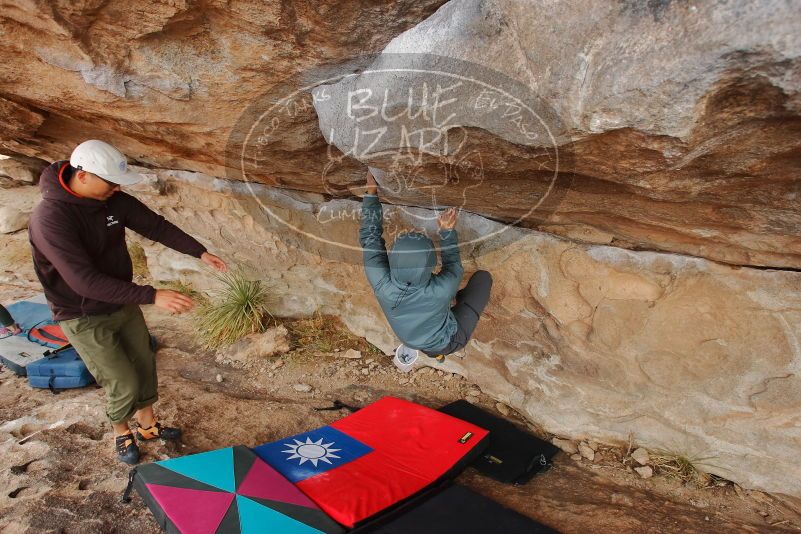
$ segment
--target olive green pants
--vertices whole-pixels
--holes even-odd
[[[149,332],[139,305],[126,305],[120,310],[111,314],[87,316],[58,322],[68,340],[78,352],[99,385],[106,391],[106,413],[112,423],[124,423],[138,410],[152,404],[157,400],[157,375],[154,353],[151,349]]]

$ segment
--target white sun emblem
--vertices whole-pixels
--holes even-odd
[[[334,442],[323,444],[323,437],[313,443],[308,436],[305,443],[296,439],[292,439],[296,444],[283,444],[290,448],[281,452],[291,454],[286,460],[300,459],[299,465],[303,465],[306,461],[310,461],[316,468],[319,461],[325,462],[331,464],[330,458],[339,459],[340,457],[333,453],[341,451],[341,449],[334,449],[329,447],[334,446]]]

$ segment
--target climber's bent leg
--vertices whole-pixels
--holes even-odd
[[[467,345],[488,302],[492,285],[492,277],[488,271],[478,271],[473,274],[465,287],[456,294],[457,303],[451,310],[456,318],[458,326],[457,330],[450,342],[444,349],[435,353],[441,355],[447,355],[462,349]]]

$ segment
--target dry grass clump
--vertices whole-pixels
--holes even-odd
[[[651,462],[656,471],[664,474],[669,477],[678,479],[684,482],[695,482],[701,485],[709,485],[711,475],[710,475],[704,467],[711,467],[708,461],[714,459],[714,456],[703,456],[695,454],[688,454],[680,453],[664,450],[657,450],[650,453]]]
[[[310,317],[301,319],[287,319],[282,322],[290,332],[292,350],[299,349],[315,352],[329,353],[339,350],[355,349],[363,352],[379,354],[380,350],[365,340],[353,334],[346,329],[339,319],[333,316],[317,313]]]
[[[142,246],[138,243],[130,241],[127,244],[128,251],[132,261],[134,278],[137,279],[150,279],[150,273],[148,267],[146,254]]]
[[[181,279],[179,280],[174,280],[158,281],[157,284],[159,289],[169,289],[181,293],[190,297],[201,304],[208,300],[201,292],[195,289],[191,282]]]

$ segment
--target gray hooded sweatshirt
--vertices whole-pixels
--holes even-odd
[[[457,322],[449,306],[458,289],[464,273],[459,253],[457,232],[453,230],[440,231],[442,267],[438,273],[432,274],[437,262],[433,242],[422,233],[406,233],[397,238],[389,255],[386,250],[382,225],[383,211],[377,196],[368,194],[363,200],[361,224],[359,235],[366,275],[391,327],[400,340],[409,347],[434,354],[447,346],[457,329]]]

